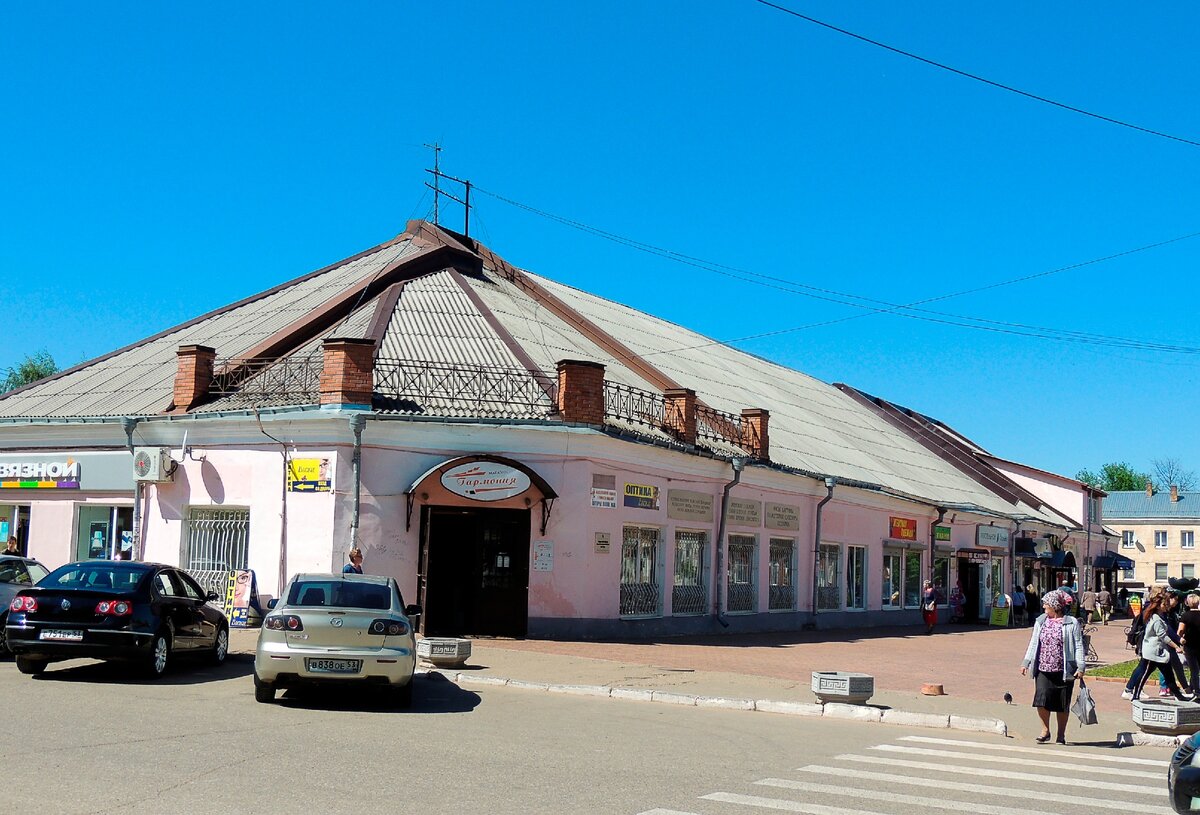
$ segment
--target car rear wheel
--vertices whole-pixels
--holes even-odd
[[[155,635],[151,645],[150,655],[145,666],[146,672],[150,678],[157,678],[165,674],[171,664],[171,643],[169,635],[165,631],[161,631]]]
[[[413,701],[413,682],[410,678],[409,682],[397,689],[393,690],[393,701],[396,708],[403,709],[408,709],[412,707]]]
[[[24,674],[37,675],[42,673],[48,664],[48,660],[30,658],[21,656],[16,656],[16,664],[19,671]]]
[[[229,633],[228,629],[222,626],[218,631],[215,640],[213,649],[210,655],[210,661],[214,664],[218,666],[223,664],[228,654],[229,638]]]
[[[255,674],[253,678],[254,684],[255,698],[257,702],[264,703],[273,703],[275,699],[275,689],[272,684],[264,682]]]

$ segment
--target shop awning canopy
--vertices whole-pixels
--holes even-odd
[[[1110,551],[1096,557],[1093,563],[1094,568],[1103,570],[1118,569],[1128,570],[1134,568],[1134,561],[1123,555]]]
[[[1044,565],[1054,568],[1076,568],[1076,561],[1073,553],[1069,550],[1058,550],[1040,559]]]

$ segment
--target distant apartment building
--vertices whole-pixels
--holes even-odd
[[[1196,548],[1197,533],[1200,529],[1200,492],[1182,492],[1173,486],[1166,493],[1147,486],[1145,491],[1118,491],[1109,493],[1103,507],[1104,523],[1121,537],[1118,547],[1120,554],[1133,561],[1133,567],[1121,570],[1120,584],[1132,588],[1166,584],[1169,578],[1196,577],[1200,556]]]

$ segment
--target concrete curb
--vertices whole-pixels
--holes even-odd
[[[765,699],[757,700],[704,696],[648,689],[591,685],[577,685],[534,682],[432,668],[418,672],[439,675],[464,687],[507,687],[568,695],[575,695],[708,708],[752,711],[785,715],[819,717],[917,727],[983,732],[1007,736],[1008,730],[1006,723],[998,719],[966,717],[949,714],[932,714],[841,703],[808,703]],[[1140,734],[1120,734],[1133,737],[1129,744],[1140,744]]]

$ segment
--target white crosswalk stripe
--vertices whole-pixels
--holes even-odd
[[[1140,815],[1173,815],[1166,801],[1166,760],[1107,750],[1065,749],[1056,745],[1026,746],[1003,740],[979,740],[925,736],[898,736],[893,742],[869,746],[796,768],[792,777],[768,777],[736,783],[732,788],[696,791],[695,811],[657,808],[643,811],[637,815],[743,815],[772,811],[819,815],[890,815],[935,812],[970,812],[976,815],[1025,815],[1033,809],[1060,811],[1087,809],[1097,813],[1135,811]]]
[[[1011,758],[1004,756],[985,755],[977,751],[973,753],[915,747],[907,745],[879,745],[869,748],[878,751],[899,753],[906,755],[947,758],[962,760],[972,760],[987,763],[1011,763]],[[1122,776],[1128,778],[1162,779],[1162,771],[1157,772],[1111,767],[1096,767],[1076,762],[1066,762],[1044,759],[1037,762],[1038,768],[1077,771],[1086,771],[1097,774]],[[1060,754],[1051,754],[1057,757]]]

